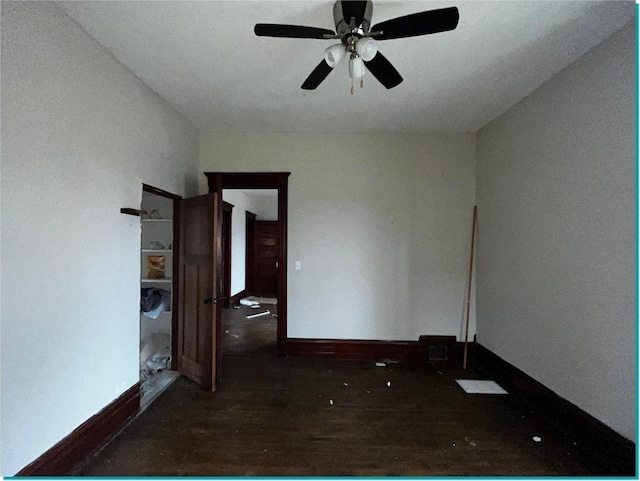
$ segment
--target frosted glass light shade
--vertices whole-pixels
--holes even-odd
[[[335,67],[344,57],[346,53],[346,47],[342,44],[335,44],[325,49],[324,57],[326,62],[331,68],[335,68]]]
[[[369,61],[373,59],[377,53],[377,46],[375,41],[370,38],[363,38],[358,40],[356,44],[356,53],[365,61]]]
[[[365,68],[364,64],[363,59],[357,56],[353,56],[355,57],[350,58],[349,67],[349,74],[352,79],[357,79],[363,77],[365,72]]]

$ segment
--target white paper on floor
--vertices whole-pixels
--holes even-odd
[[[494,381],[486,380],[463,380],[461,379],[456,381],[465,392],[469,394],[509,394],[503,388]]]
[[[258,304],[267,304],[276,305],[277,303],[277,298],[266,297],[250,296],[246,298],[245,298],[240,301],[240,303],[245,305]],[[249,303],[243,303],[243,301],[247,302]]]

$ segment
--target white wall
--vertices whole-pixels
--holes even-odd
[[[197,186],[195,179],[198,146],[196,130],[136,78],[51,3],[2,2],[2,176],[1,180],[2,250],[1,362],[2,376],[1,432],[2,475],[13,475],[44,452],[138,381],[139,329],[140,219],[119,213],[120,207],[140,207],[142,182],[179,194],[196,194]]]
[[[635,361],[635,250],[634,229],[635,207],[634,181],[635,151],[634,24],[629,24],[479,132],[477,187],[479,209],[478,254],[478,340],[483,345],[628,438],[634,439],[636,382]]]
[[[231,293],[232,297],[245,289],[246,242],[246,210],[251,211],[250,200],[244,192],[240,190],[230,189],[223,189],[223,200],[235,206],[234,207],[232,213],[231,270]]]
[[[250,211],[256,214],[256,220],[261,221],[276,221],[278,218],[278,201],[277,190],[263,189],[250,189],[245,191],[248,195],[251,206]]]
[[[417,340],[421,334],[459,335],[464,309],[472,213],[475,197],[475,134],[432,135],[355,134],[351,135],[276,134],[209,134],[200,135],[200,171],[289,171],[288,274],[288,337]],[[295,259],[302,262],[302,271],[293,270]],[[202,175],[201,192],[207,192],[206,181]]]
[[[244,290],[246,286],[246,214],[247,210],[257,215],[257,220],[277,220],[277,195],[277,191],[267,190],[263,192],[275,192],[276,195],[262,195],[258,189],[251,190],[223,189],[223,200],[233,205],[232,218],[232,225],[231,296],[235,295]]]

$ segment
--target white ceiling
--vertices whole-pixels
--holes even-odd
[[[457,6],[461,15],[457,30],[421,37],[380,41],[377,46],[405,78],[403,83],[388,91],[370,75],[365,77],[365,87],[351,96],[347,62],[341,63],[315,91],[304,91],[299,86],[322,59],[324,49],[336,41],[256,37],[252,32],[255,23],[277,23],[307,25],[333,29],[332,0],[282,1],[229,1],[62,1],[57,4],[137,76],[202,131],[238,132],[462,132],[478,130],[633,18],[635,6],[633,1],[478,1],[374,0],[373,23],[429,9]]]

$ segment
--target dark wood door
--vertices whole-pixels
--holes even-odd
[[[233,205],[223,201],[222,210],[222,287],[223,297],[222,308],[230,308],[230,300],[232,296],[231,291],[231,276],[232,246],[232,217]]]
[[[218,308],[215,303],[218,290],[216,269],[218,260],[216,254],[217,216],[218,200],[216,194],[209,194],[180,201],[180,235],[178,269],[180,282],[178,288],[178,329],[177,364],[179,372],[208,390],[215,390],[216,370],[216,329]]]
[[[278,251],[278,221],[256,221],[254,227],[254,279],[252,292],[256,294],[267,295],[277,295],[277,281],[278,273],[277,269]]]

